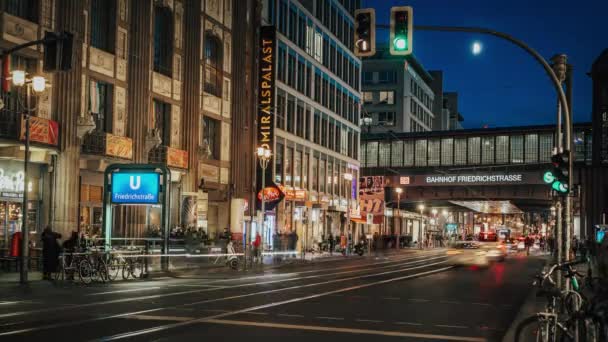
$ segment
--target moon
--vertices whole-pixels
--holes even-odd
[[[476,41],[472,44],[472,53],[475,55],[479,55],[482,51],[482,44],[480,42]]]

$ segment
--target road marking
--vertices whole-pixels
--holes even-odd
[[[25,323],[25,321],[20,321],[16,322],[13,322],[0,324],[0,327],[4,327],[8,326],[17,325],[23,323]]]
[[[408,301],[417,302],[430,302],[430,300],[424,299],[411,298],[409,299],[408,300]]]
[[[166,316],[144,315],[134,315],[129,317],[130,319],[145,320],[150,320],[171,321],[180,322],[189,321],[195,319],[194,317],[190,317],[170,316]]]
[[[168,285],[168,287],[193,287],[210,288],[223,288],[224,286],[213,285],[201,284],[176,284],[174,285]]]
[[[435,325],[436,327],[449,328],[465,329],[469,328],[467,326],[455,325]]]
[[[406,325],[417,326],[421,326],[424,324],[412,322],[396,322],[393,324],[402,325]]]
[[[318,298],[338,293],[346,292],[354,290],[393,282],[438,273],[452,269],[455,266],[448,266],[442,268],[389,279],[363,284],[348,287],[301,297],[278,302],[270,303],[216,315],[185,322],[181,322],[125,333],[110,336],[98,339],[98,341],[110,341],[133,337],[163,331],[193,324],[209,322],[214,320],[247,312],[298,302],[305,301],[309,299]]]
[[[462,304],[461,302],[455,301],[440,301],[440,303],[447,304]]]
[[[215,288],[208,288],[197,290],[192,290],[170,293],[119,299],[97,302],[82,304],[77,304],[63,307],[59,307],[26,311],[20,311],[4,314],[0,314],[0,318],[4,318],[30,314],[36,313],[53,312],[59,310],[72,309],[119,303],[176,296],[198,293],[220,290],[228,288],[246,287],[250,286],[261,285],[291,281],[315,278],[340,274],[353,273],[370,270],[374,270],[378,269],[396,267],[448,257],[443,253],[431,253],[410,258],[401,258],[397,261],[391,261],[376,264],[396,263],[391,265],[374,268],[362,268],[350,271],[327,274],[322,274],[309,276],[275,280],[263,282],[258,282],[234,285],[228,285]],[[410,261],[402,264],[401,261],[409,260],[420,259],[422,260]],[[300,272],[301,273],[319,272],[320,270]],[[428,256],[433,256],[431,259],[423,259]],[[361,267],[360,265],[349,267],[351,268]],[[362,266],[367,267],[367,264]]]
[[[454,336],[434,334],[412,333],[397,331],[388,331],[361,329],[305,325],[301,325],[274,323],[255,322],[230,320],[210,319],[205,321],[205,323],[221,324],[226,325],[251,326],[258,327],[284,329],[300,330],[313,331],[356,334],[377,335],[382,336],[405,337],[410,337],[424,339],[457,341],[476,342],[483,342],[487,339],[478,337]]]
[[[109,294],[123,293],[134,292],[144,291],[161,289],[161,287],[149,287],[145,288],[139,288],[131,289],[119,290],[103,292],[87,294],[84,296],[95,296]]]
[[[6,332],[0,333],[0,336],[11,335],[60,327],[72,326],[87,323],[101,321],[116,318],[127,317],[133,315],[154,312],[174,308],[205,303],[222,301],[251,296],[313,286],[364,278],[428,267],[444,263],[448,260],[407,268],[401,268],[397,270],[346,278],[332,280],[324,282],[296,286],[241,295],[201,301],[193,303],[183,304],[125,313],[76,321],[71,321]],[[439,269],[415,274],[402,277],[388,279],[388,282],[404,279],[407,279],[423,275],[441,272],[453,268],[453,265]],[[354,287],[328,292],[327,295],[348,291],[386,282],[386,280],[378,282],[359,285]],[[8,314],[0,315],[0,318],[18,315],[51,311],[58,309],[56,308],[50,309],[19,312]],[[176,294],[195,293],[212,291],[217,289],[206,289],[202,290],[183,291]],[[131,299],[133,300],[150,299],[154,298],[165,297],[162,295],[144,296]],[[76,305],[69,308],[85,307],[97,305],[99,303],[90,303],[88,304]],[[100,302],[105,304],[130,301],[123,299],[119,300]],[[253,311],[245,309],[238,312],[222,314],[218,316],[235,314],[242,312]],[[419,261],[402,263],[400,266],[421,262]],[[444,258],[442,257],[437,257],[424,260],[426,261]],[[240,285],[230,286],[230,288],[240,287]],[[311,298],[316,298],[308,296],[301,300]],[[219,318],[217,316],[213,316],[209,318]],[[326,295],[322,294],[319,297]]]
[[[304,317],[303,315],[293,314],[279,314],[276,316],[289,317],[296,317],[300,318]]]
[[[221,313],[225,312],[229,312],[228,310],[216,309],[203,309],[202,311],[212,312],[216,312],[217,314],[217,312]]]
[[[363,319],[357,319],[354,321],[363,322],[377,323],[381,323],[384,321],[379,320],[375,320]]]
[[[317,318],[317,319],[334,320],[344,320],[344,318],[336,317],[319,316],[315,318]]]
[[[398,297],[385,297],[382,299],[387,300],[400,300],[400,298]]]
[[[247,312],[243,314],[259,315],[268,315],[268,313],[264,312]]]

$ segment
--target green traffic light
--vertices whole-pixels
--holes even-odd
[[[552,185],[552,187],[555,191],[563,193],[567,193],[568,191],[568,186],[565,184],[558,181],[555,181]]]
[[[550,184],[554,182],[556,178],[555,178],[554,174],[550,171],[546,171],[543,176],[543,179],[545,183]]]
[[[394,49],[400,51],[406,50],[407,46],[407,40],[405,37],[399,36],[395,38],[393,42],[394,46]]]

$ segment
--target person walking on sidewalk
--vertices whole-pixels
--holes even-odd
[[[261,237],[259,233],[257,231],[255,239],[253,243],[253,255],[254,263],[257,263],[259,259],[260,261],[261,255],[260,247],[261,245]]]
[[[335,242],[333,234],[330,232],[328,240],[329,249],[330,255],[333,255],[333,253],[335,246]]]
[[[43,262],[43,280],[51,280],[51,273],[57,272],[58,263],[58,259],[60,252],[60,246],[57,239],[62,238],[60,234],[53,232],[51,226],[47,225],[42,234],[41,239],[43,247],[42,246]]]

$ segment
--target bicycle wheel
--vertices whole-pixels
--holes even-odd
[[[136,258],[132,264],[131,270],[131,274],[133,278],[138,279],[142,277],[143,273],[143,263],[141,258]]]
[[[61,261],[57,269],[57,270],[53,275],[53,279],[57,281],[63,281],[65,278],[65,270],[62,262]]]
[[[104,283],[108,281],[107,265],[106,264],[102,257],[98,257],[95,263],[95,278],[96,280]]]
[[[88,259],[82,259],[79,263],[78,268],[78,272],[80,281],[84,284],[90,284],[92,281],[94,272],[93,267]]]
[[[122,272],[122,276],[123,280],[128,280],[131,275],[132,271],[132,265],[133,263],[131,259],[127,259],[124,264],[123,267]]]
[[[109,281],[113,281],[117,278],[120,271],[120,260],[114,256],[110,256],[108,261],[107,264],[107,273]]]
[[[554,341],[555,329],[547,319],[542,318],[538,316],[532,316],[527,318],[518,324],[515,335],[515,342],[545,342]]]

